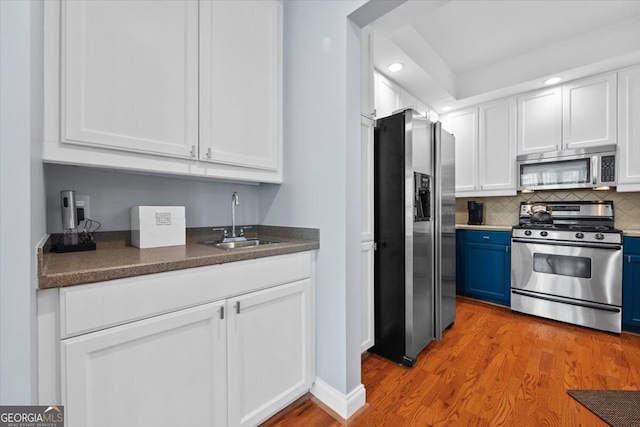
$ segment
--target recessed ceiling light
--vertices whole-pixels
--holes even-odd
[[[557,83],[561,81],[562,80],[561,77],[552,77],[543,81],[544,84],[547,85],[552,85]]]
[[[397,62],[390,65],[389,65],[388,69],[393,72],[396,72],[402,70],[405,64]]]
[[[452,110],[454,108],[451,106],[446,106],[442,108],[443,113],[444,112]]]

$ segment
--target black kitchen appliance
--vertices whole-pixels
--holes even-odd
[[[374,152],[374,229],[376,241],[374,283],[375,344],[370,351],[407,367],[413,366],[419,353],[432,341],[442,339],[442,331],[454,323],[455,314],[455,143],[452,135],[441,129],[441,123],[432,122],[416,111],[409,109],[376,120]]]
[[[467,205],[468,209],[468,225],[482,225],[484,222],[484,203],[478,203],[474,201],[468,201]]]

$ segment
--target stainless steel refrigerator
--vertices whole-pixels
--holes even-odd
[[[451,326],[455,319],[455,141],[452,135],[442,130],[439,122],[432,122],[417,112],[409,109],[376,120],[374,143],[374,229],[376,245],[374,280],[375,341],[372,352],[406,366],[413,366],[419,353],[434,339],[441,339],[443,330]]]

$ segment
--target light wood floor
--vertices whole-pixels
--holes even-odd
[[[419,355],[416,365],[410,369],[395,364],[375,355],[364,356],[362,363],[362,381],[366,389],[368,404],[345,424],[354,426],[607,426],[604,422],[565,393],[570,389],[640,390],[640,336],[629,334],[616,335],[514,313],[507,309],[458,297],[456,324],[446,332],[442,341],[433,343]],[[266,422],[263,426],[342,426],[312,398],[299,402]]]

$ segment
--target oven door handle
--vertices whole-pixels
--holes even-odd
[[[542,294],[531,292],[524,291],[512,288],[511,291],[514,294],[520,295],[543,300],[562,303],[606,311],[618,313],[622,310],[620,308],[608,306],[601,304],[597,304],[586,301],[578,301],[567,298],[555,296],[546,296]]]
[[[613,250],[622,250],[622,245],[608,245],[604,244],[602,245],[585,243],[571,242],[561,242],[545,241],[524,239],[516,238],[512,238],[512,243],[528,243],[533,244],[554,246],[575,247],[596,249]]]

